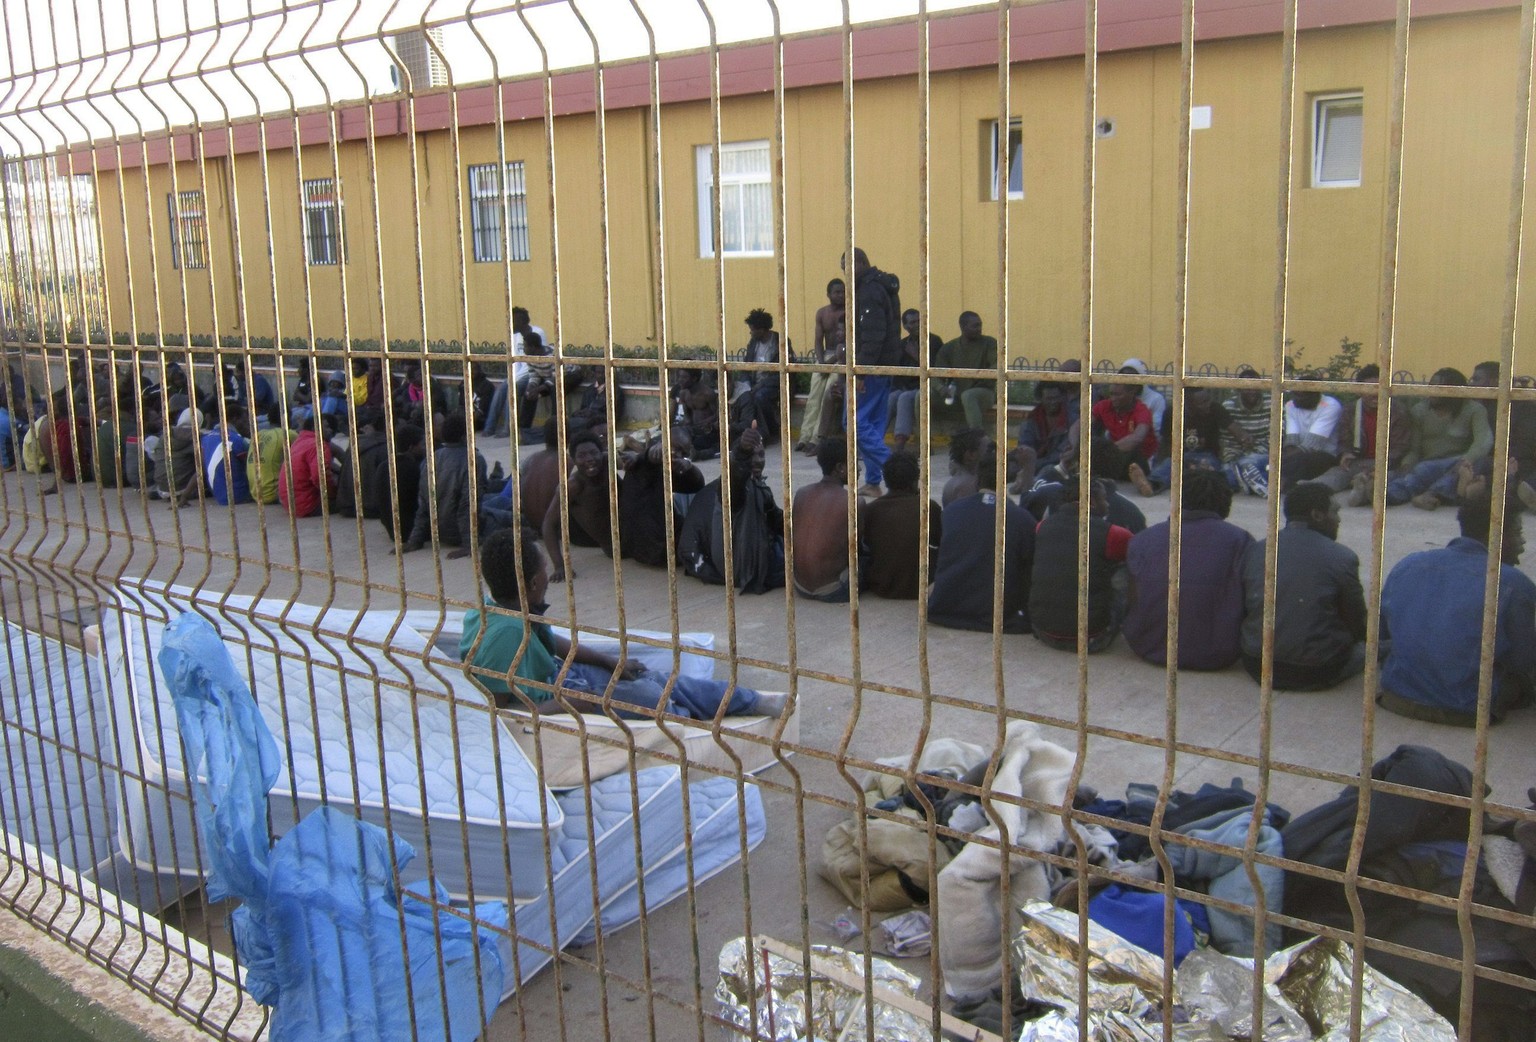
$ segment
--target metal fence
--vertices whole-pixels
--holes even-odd
[[[1460,728],[1380,711],[1383,583],[1406,555],[1457,536],[1455,501],[1490,490],[1489,547],[1518,537],[1523,409],[1536,410],[1516,359],[1534,12],[1520,7],[1505,309],[1491,384],[1417,383],[1394,358],[1409,39],[1421,20],[1405,1],[1378,26],[1392,34],[1376,381],[1292,364],[1287,267],[1298,143],[1298,4],[1272,4],[1281,75],[1272,347],[1256,379],[1190,353],[1187,335],[1197,4],[1167,9],[1180,85],[1175,236],[1147,244],[1171,259],[1175,339],[1148,374],[1124,373],[1095,329],[1100,4],[1068,5],[1081,32],[1081,342],[1062,348],[1005,345],[978,380],[1006,404],[1009,384],[1046,377],[1074,388],[1084,417],[1109,386],[1163,387],[1170,415],[1168,489],[1137,501],[1148,522],[1169,521],[1165,648],[1179,648],[1189,532],[1190,397],[1260,388],[1267,395],[1269,488],[1290,485],[1286,402],[1298,393],[1382,399],[1337,540],[1355,554],[1365,605],[1362,673],[1320,693],[1277,690],[1280,555],[1283,497],[1238,494],[1230,518],[1262,542],[1262,584],[1249,586],[1259,674],[1149,666],[1119,641],[1100,654],[1088,590],[1102,575],[1092,482],[1078,483],[1076,556],[1044,562],[1077,579],[1075,654],[1016,632],[1013,569],[1024,537],[985,496],[1016,478],[1008,450],[980,479],[949,469],[938,403],[977,369],[859,355],[791,363],[731,352],[742,226],[767,214],[773,309],[791,333],[812,328],[785,190],[801,145],[785,135],[787,50],[806,41],[839,70],[841,251],[874,235],[854,204],[876,181],[853,142],[890,129],[855,119],[865,29],[913,28],[919,193],[901,212],[920,231],[907,291],[929,336],[937,194],[948,183],[927,148],[948,11],[861,22],[846,3],[832,25],[795,35],[771,0],[730,40],[709,5],[434,4],[404,29],[362,5],[318,1],[235,15],[167,10],[78,18],[6,6],[5,148],[91,184],[112,206],[49,208],[47,179],[7,179],[5,454],[0,598],[7,634],[2,900],[19,915],[217,1037],[442,1037],[487,1038],[935,1038],[958,1026],[953,994],[1002,988],[993,1037],[1034,1030],[1008,996],[1041,992],[1038,897],[1084,909],[1105,883],[1160,896],[1148,943],[1173,952],[1191,910],[1254,964],[1233,963],[1232,1008],[1281,1037],[1261,960],[1305,936],[1341,940],[1331,1007],[1288,1029],[1362,1040],[1414,1007],[1406,997],[1382,1005],[1380,973],[1420,995],[1461,1039],[1515,1038],[1535,1005],[1530,708],[1494,725],[1536,633],[1522,586],[1487,552],[1480,622],[1445,617],[1444,633],[1480,631],[1475,703]],[[677,199],[653,194],[642,257],[610,252],[609,231],[637,215],[610,210],[609,90],[646,115],[638,158],[664,184],[668,106],[658,32],[687,13],[708,43],[679,50],[701,73],[710,134],[684,173],[730,188],[722,64],[750,44],[771,59],[756,86],[771,111],[768,178],[705,195],[714,358],[672,353],[669,233]],[[839,551],[852,577],[868,564],[871,443],[859,414],[893,376],[916,383],[915,599],[796,592],[796,564]],[[551,285],[551,344],[565,343],[564,295],[598,282],[606,338],[582,387],[556,378],[531,415],[584,413],[607,457],[584,471],[582,427],[559,425],[553,446],[491,431],[498,387],[515,422],[526,358],[498,357],[506,379],[450,391],[482,357],[470,340],[530,344],[509,305],[528,298],[532,264]],[[507,162],[508,103],[533,97],[544,161],[519,167],[523,221],[469,228],[464,174],[450,171],[447,208],[425,212],[418,187],[428,135],[444,135],[459,167],[461,87],[488,76],[494,163]],[[1392,424],[1418,400],[1490,405],[1492,452],[1434,512],[1387,506]],[[582,673],[595,656],[618,656],[786,697],[786,714],[679,716],[680,682],[667,681],[668,712],[620,713],[634,689]],[[659,417],[673,416],[676,373],[703,368],[722,435],[722,458],[696,469],[670,424],[631,436],[614,392],[631,369],[659,370]],[[846,447],[842,516],[807,492],[822,471],[797,451],[796,383],[812,372],[843,383],[827,433]],[[1179,1038],[1194,1001],[1172,959],[1145,967],[1114,1038]],[[1070,972],[1055,997],[1088,1038],[1108,1022],[1086,915],[1072,912],[1055,954]],[[1010,166],[1018,27],[1030,4],[980,7],[996,26],[992,160]],[[938,625],[922,591],[968,551],[991,598],[978,630]],[[70,242],[126,241],[98,272],[105,292],[67,287],[30,266],[62,227]],[[931,948],[876,984],[875,927],[903,905],[930,912]],[[1007,200],[993,202],[998,327],[1031,289],[1015,278],[1017,235]],[[616,349],[622,277],[644,267],[654,358]],[[370,172],[398,144],[412,173],[406,201],[337,174],[354,142]],[[1225,831],[1189,833],[1191,793],[1237,779],[1248,795]],[[564,199],[594,188],[597,268],[563,268],[561,226],[589,217]],[[1329,857],[1299,857],[1278,826],[1334,799]],[[544,621],[569,633],[570,645],[518,624],[509,666],[466,668],[491,642],[488,620]],[[217,654],[167,625],[184,612],[212,625],[257,707],[223,684]],[[450,351],[429,350],[427,282],[456,277]],[[596,22],[623,14],[646,28],[638,61],[612,66]],[[403,86],[387,128],[358,61],[383,55]],[[562,156],[571,82],[590,93],[580,165]],[[1444,754],[1448,778],[1393,774],[1400,744]],[[991,555],[940,503],[985,500]],[[679,544],[698,506],[720,476],[712,543]],[[234,503],[237,456],[273,491],[278,503]],[[1067,469],[1101,477],[1087,423],[1065,457]],[[845,335],[855,345],[871,288],[850,275]],[[484,24],[496,16],[530,41],[509,59]],[[574,37],[597,52],[573,73],[550,59]],[[762,505],[782,548],[747,557]],[[765,560],[789,574],[761,596],[741,587]],[[259,781],[254,837],[228,793]],[[403,848],[314,813],[323,806],[410,843]],[[1016,446],[1007,408],[983,414],[997,447]],[[653,508],[660,565],[631,553]],[[414,257],[385,256],[386,229],[408,224]],[[469,250],[497,259],[491,284],[471,278]],[[287,307],[285,265],[302,265],[301,307]],[[219,182],[243,148],[256,183]],[[835,1013],[798,1025],[792,1008],[819,998]],[[771,438],[755,481],[751,416]],[[723,582],[698,584],[696,554],[713,556]],[[313,517],[296,508],[303,471],[314,475]],[[461,80],[452,41],[480,48]],[[276,735],[273,759],[261,756],[256,716]],[[1106,828],[1140,856],[1105,856]],[[128,242],[141,226],[179,245]],[[829,970],[825,944],[855,953]]]

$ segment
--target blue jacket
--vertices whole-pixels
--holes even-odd
[[[1476,712],[1484,595],[1488,548],[1476,540],[1460,536],[1443,548],[1411,554],[1395,566],[1383,585],[1381,603],[1381,636],[1387,651],[1379,679],[1382,687],[1407,700],[1469,714]],[[1509,674],[1529,676],[1536,670],[1536,583],[1513,566],[1501,564],[1494,653],[1493,706],[1500,705],[1499,692]]]

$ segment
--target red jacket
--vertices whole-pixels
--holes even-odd
[[[320,513],[322,489],[327,500],[334,494],[335,486],[331,471],[332,453],[328,444],[317,438],[315,432],[306,430],[300,433],[290,447],[290,461],[284,463],[279,475],[278,488],[278,499],[293,517],[313,516]]]

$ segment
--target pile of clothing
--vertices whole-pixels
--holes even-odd
[[[1174,900],[1173,948],[1165,948],[1166,893],[1162,884],[1162,866],[1149,834],[1160,796],[1156,785],[1132,784],[1121,799],[1102,798],[1086,787],[1072,794],[1071,806],[1100,823],[1063,822],[1074,755],[1045,739],[1036,725],[1015,721],[995,753],[953,738],[930,743],[908,775],[909,758],[892,758],[865,780],[866,817],[835,825],[824,844],[822,874],[855,905],[877,913],[933,905],[944,984],[960,1015],[982,1025],[994,1022],[1004,1003],[1021,1013],[1020,996],[1004,979],[1001,939],[1027,901],[1045,901],[1074,913],[1086,898],[1089,921],[1178,967],[1190,954],[1207,950],[1238,959],[1262,958],[1313,938],[1310,932],[1283,929],[1274,917],[1281,915],[1351,931],[1355,924],[1343,884],[1300,870],[1244,861],[1244,849],[1326,870],[1346,869],[1360,810],[1357,788],[1348,785],[1336,799],[1296,817],[1272,801],[1260,807],[1240,779],[1167,795],[1158,842],[1176,886],[1212,900]],[[1469,809],[1373,788],[1363,838],[1361,876],[1444,897],[1457,897],[1468,856]],[[1536,932],[1530,921],[1536,899],[1536,822],[1487,821],[1475,863],[1473,902],[1514,915],[1473,914],[1478,965],[1536,981]],[[1437,907],[1414,895],[1384,894],[1367,886],[1357,892],[1368,937],[1460,961],[1462,942],[1455,909]],[[1473,1037],[1490,1042],[1526,1040],[1536,1016],[1536,991],[1480,977],[1473,1006]],[[1374,780],[1461,797],[1471,796],[1472,772],[1431,749],[1406,744],[1373,766]],[[1461,1000],[1460,972],[1367,947],[1366,962],[1455,1023]],[[1131,878],[1116,883],[1095,872],[1080,880],[1074,868],[1083,861]],[[1267,909],[1262,936],[1257,936],[1252,908]]]

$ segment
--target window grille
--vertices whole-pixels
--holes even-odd
[[[503,258],[503,240],[510,241],[510,260],[524,262],[530,260],[526,181],[523,161],[506,161],[503,178],[498,179],[496,164],[471,165],[467,169],[468,175],[474,262],[500,262]]]
[[[305,180],[303,184],[303,198],[304,240],[306,261],[312,265],[339,265],[345,260],[343,209],[335,178]]]
[[[208,267],[207,250],[207,229],[202,192],[196,189],[167,194],[172,268],[200,269]]]

